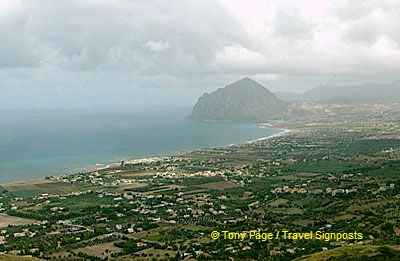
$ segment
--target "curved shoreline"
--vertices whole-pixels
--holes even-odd
[[[292,133],[292,131],[288,129],[279,128],[269,123],[260,124],[260,128],[275,128],[280,131],[271,135],[259,138],[252,140],[235,143],[226,145],[218,146],[211,146],[195,149],[190,149],[186,151],[178,151],[174,153],[170,153],[163,155],[154,155],[145,157],[137,158],[121,159],[121,161],[112,161],[104,163],[97,163],[91,166],[86,166],[85,168],[72,170],[68,173],[61,174],[61,173],[39,177],[29,179],[29,178],[16,181],[12,181],[8,182],[0,183],[0,185],[4,186],[8,186],[19,185],[29,183],[37,184],[45,182],[54,182],[54,179],[46,179],[46,177],[59,177],[78,174],[81,173],[87,173],[99,170],[112,168],[120,166],[122,160],[126,163],[134,163],[149,162],[157,160],[161,160],[168,157],[181,155],[192,151],[199,150],[207,148],[228,147],[235,146],[243,144],[248,144],[283,136]]]
[[[283,130],[275,134],[268,136],[260,138],[254,140],[246,141],[246,143],[252,143],[256,142],[270,139],[283,136],[288,135],[291,133],[292,133],[292,131],[288,129],[281,129]]]

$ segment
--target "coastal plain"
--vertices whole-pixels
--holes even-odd
[[[337,103],[333,102],[296,102],[282,119],[271,122],[275,127],[291,130],[284,135],[249,143],[217,148],[205,148],[177,155],[141,160],[127,161],[122,165],[69,175],[50,176],[41,181],[1,185],[0,251],[10,256],[32,256],[38,259],[59,260],[224,260],[231,258],[238,260],[340,260],[358,257],[367,260],[395,260],[400,258],[400,208],[400,103],[388,102]],[[291,240],[279,238],[269,241],[212,239],[210,232],[223,230],[237,232],[253,230],[266,231],[287,230],[293,232],[323,231],[327,233],[362,233],[363,239],[341,240]]]

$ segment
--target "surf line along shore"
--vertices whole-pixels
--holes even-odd
[[[187,151],[172,153],[168,155],[156,156],[150,157],[136,158],[125,160],[122,159],[118,162],[114,162],[106,164],[97,164],[91,169],[84,172],[98,171],[113,168],[120,167],[126,164],[150,163],[164,160],[172,156],[177,156],[193,151],[192,149]],[[283,128],[276,128],[276,129],[281,131],[274,134],[256,139],[255,140],[245,141],[245,144],[255,143],[256,142],[265,140],[279,137],[290,134],[294,131],[289,129]],[[262,128],[269,127],[274,128],[276,127],[268,123],[264,123],[259,126]],[[242,144],[240,143],[235,143],[220,147],[227,147],[236,146]],[[70,174],[76,174],[75,172]]]
[[[152,162],[162,161],[172,156],[178,156],[189,152],[194,150],[189,150],[184,152],[171,153],[170,155],[156,156],[147,157],[139,158],[132,158],[127,160],[123,160],[106,163],[100,163],[93,165],[89,167],[68,173],[51,175],[49,176],[40,177],[33,179],[2,183],[0,185],[6,185],[11,186],[16,185],[45,183],[52,181],[59,181],[63,180],[66,176],[79,174],[80,173],[89,173],[94,171],[98,171],[116,168],[120,167],[126,164],[153,163]],[[289,129],[280,128],[276,128],[279,132],[268,136],[259,138],[254,140],[247,141],[243,144],[248,144],[269,139],[276,138],[282,136],[291,134],[293,131]],[[267,127],[275,127],[268,123],[267,125],[261,124],[260,128]],[[236,146],[242,143],[236,143],[224,146],[220,147],[227,147]]]
[[[289,129],[280,129],[282,130],[277,133],[273,134],[269,136],[259,138],[254,140],[246,141],[246,143],[252,143],[260,141],[266,140],[283,136],[288,135],[292,133],[293,133],[293,131]]]

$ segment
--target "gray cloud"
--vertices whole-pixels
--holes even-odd
[[[139,72],[143,72],[178,67],[184,70],[199,70],[226,44],[239,41],[244,36],[237,21],[213,2],[203,1],[201,5],[193,1],[121,1],[101,1],[91,2],[78,0],[68,1],[32,1],[22,1],[18,14],[10,14],[9,18],[1,22],[3,37],[9,39],[9,44],[1,48],[4,55],[8,53],[17,60],[34,59],[35,64],[58,67],[63,69],[80,70],[98,68],[133,68]],[[166,51],[161,54],[150,54],[149,51],[162,50]],[[11,63],[6,63],[2,66],[16,66]],[[24,62],[19,66],[27,66]]]
[[[379,22],[366,19],[362,19],[364,20],[359,20],[353,23],[346,31],[343,35],[343,39],[361,43],[365,45],[370,46],[374,44],[382,37],[384,32],[381,31],[382,26]]]
[[[290,10],[285,10],[284,6],[280,6],[277,11],[275,17],[273,21],[274,34],[281,37],[288,38],[312,38],[312,28],[313,28],[312,24],[306,21],[302,16],[296,9]]]
[[[129,0],[101,1],[73,0],[69,1],[31,0],[5,0],[0,3],[0,88],[2,92],[1,103],[9,107],[30,106],[29,97],[42,107],[55,106],[64,102],[66,106],[80,99],[79,104],[129,104],[142,99],[158,97],[167,94],[165,90],[188,97],[193,94],[193,101],[196,95],[244,76],[254,77],[273,89],[305,90],[321,83],[357,83],[376,79],[381,80],[396,78],[400,67],[400,20],[398,16],[400,6],[397,1],[326,1],[326,8],[317,9],[290,1],[281,1],[275,6],[269,6],[264,17],[260,17],[261,22],[257,27],[245,20],[253,18],[248,14],[243,18],[233,13],[219,0],[193,1]],[[257,10],[258,15],[263,14],[262,10]],[[13,100],[9,97],[22,97]]]
[[[25,34],[26,25],[29,20],[29,15],[27,11],[23,9],[19,8],[11,8],[4,10],[0,10],[0,33],[0,40],[1,44],[0,51],[0,67],[10,67],[29,66],[33,66],[37,65],[36,61],[33,55],[30,51],[29,36]]]
[[[332,7],[332,13],[333,13],[338,17],[343,20],[352,21],[352,20],[356,20],[364,18],[372,13],[376,7],[384,3],[382,2],[384,1],[376,0],[369,1],[357,0],[346,0],[341,2],[340,2]]]

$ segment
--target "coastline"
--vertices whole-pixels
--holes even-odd
[[[120,162],[112,161],[114,162],[101,163],[97,163],[90,167],[86,167],[85,170],[71,170],[71,173],[63,174],[46,175],[46,176],[29,179],[0,183],[0,186],[6,186],[4,187],[21,185],[29,183],[32,184],[39,184],[43,183],[58,182],[53,179],[46,179],[46,177],[59,177],[71,175],[75,175],[81,173],[87,173],[100,170],[108,169],[120,166]],[[275,128],[281,131],[271,135],[252,140],[241,142],[231,144],[223,146],[214,146],[217,147],[227,147],[236,146],[242,144],[249,144],[270,139],[279,137],[291,134],[293,131],[289,129],[280,128],[270,123],[262,123],[259,128]],[[170,153],[165,155],[155,155],[144,157],[139,158],[121,159],[126,163],[133,163],[152,162],[166,158],[174,156],[178,156],[198,149],[192,149],[185,151],[179,151],[174,153]],[[208,147],[200,148],[199,149],[212,148],[213,146]]]
[[[260,141],[262,141],[274,138],[283,136],[291,134],[293,131],[289,129],[281,129],[283,130],[275,134],[268,136],[260,138],[254,140],[246,141],[247,144],[254,143]]]

